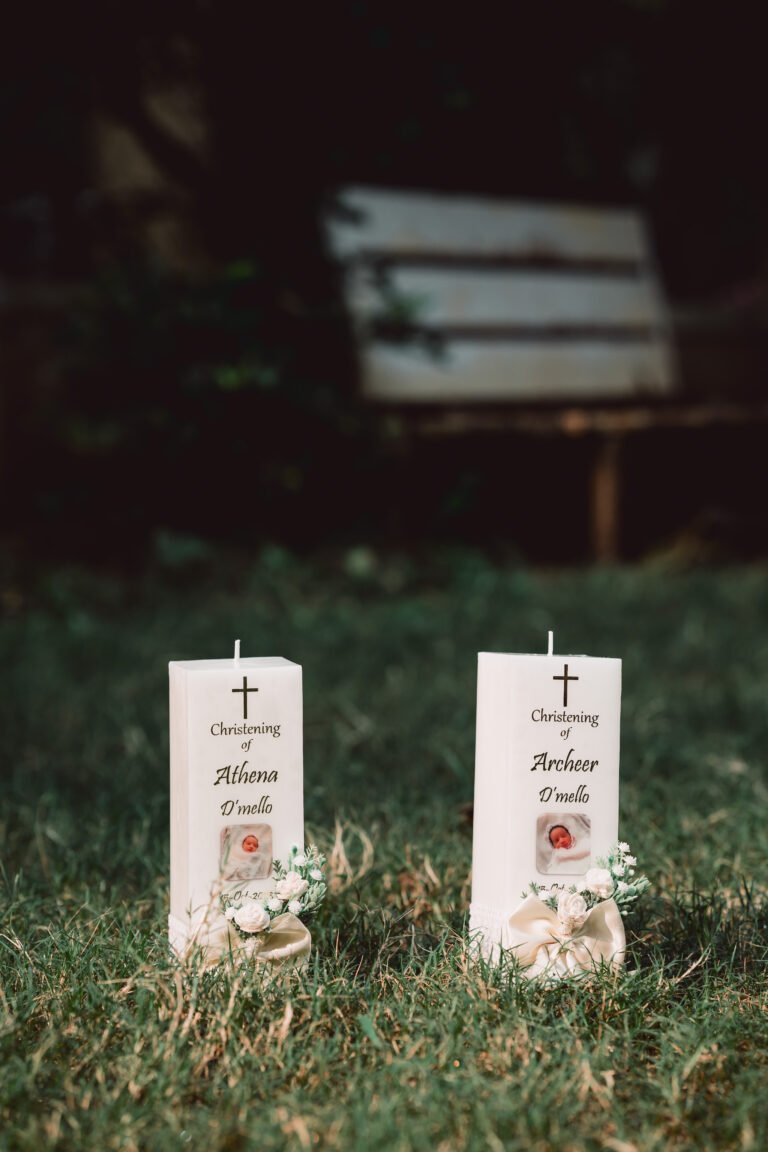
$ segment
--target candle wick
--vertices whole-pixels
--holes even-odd
[[[549,630],[548,633],[548,648],[547,655],[552,657],[553,653],[553,631]]]
[[[238,638],[234,643],[234,660],[235,664],[238,664],[240,659],[240,641]]]

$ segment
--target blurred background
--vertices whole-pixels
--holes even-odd
[[[584,562],[594,554],[589,519],[594,436],[534,438],[519,433],[414,437],[408,415],[365,401],[345,288],[347,268],[328,238],[345,186],[362,185],[532,202],[639,208],[645,215],[668,308],[679,379],[669,403],[710,413],[697,425],[652,426],[623,444],[618,559],[668,552],[713,560],[764,556],[768,548],[764,498],[768,292],[768,194],[763,133],[765,48],[751,4],[693,6],[674,0],[459,6],[346,2],[298,7],[133,0],[122,2],[17,5],[0,46],[0,528],[5,556],[132,565],[164,548],[194,554],[200,542],[304,549],[435,542],[478,545],[534,562]]]

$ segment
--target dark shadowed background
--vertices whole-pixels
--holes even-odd
[[[254,545],[270,540],[301,549],[334,542],[442,540],[499,545],[531,560],[575,560],[588,555],[586,446],[577,442],[552,446],[470,436],[393,454],[387,422],[358,399],[354,345],[342,295],[342,269],[330,255],[324,228],[339,188],[350,183],[604,205],[637,205],[647,212],[681,347],[685,395],[753,403],[765,399],[768,199],[763,131],[765,54],[754,5],[694,6],[670,0],[491,5],[339,3],[299,6],[132,2],[18,5],[0,46],[0,523],[3,540],[18,554],[135,561],[162,532]],[[755,556],[768,548],[763,510],[765,431],[749,426],[648,435],[632,447],[623,502],[623,553],[629,557],[680,545],[709,556]]]

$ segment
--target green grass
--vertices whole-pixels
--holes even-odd
[[[457,1149],[763,1149],[768,1146],[766,949],[768,585],[764,569],[677,574],[655,569],[538,574],[494,565],[473,554],[442,555],[421,563],[356,554],[304,563],[272,550],[250,566],[233,556],[205,557],[131,581],[60,569],[19,596],[8,586],[2,630],[2,927],[0,931],[0,1147],[17,1149]],[[654,884],[631,926],[626,973],[581,987],[531,988],[509,974],[468,965],[464,948],[472,838],[464,807],[472,798],[476,652],[481,649],[541,651],[553,626],[558,650],[624,657],[621,830]],[[284,654],[304,665],[306,808],[310,834],[332,855],[334,891],[315,922],[309,970],[265,986],[251,970],[182,971],[167,953],[167,660],[229,655],[237,635],[246,654]]]

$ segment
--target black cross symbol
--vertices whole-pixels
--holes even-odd
[[[563,707],[567,706],[568,702],[568,684],[569,680],[575,681],[580,678],[577,676],[569,676],[568,671],[568,665],[564,664],[564,674],[560,676],[554,676],[553,680],[563,680]]]
[[[247,694],[250,692],[254,692],[258,691],[258,688],[248,688],[247,683],[247,679],[244,675],[243,680],[243,688],[232,689],[232,693],[239,692],[243,692],[243,718],[248,719],[247,704]]]

